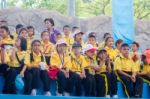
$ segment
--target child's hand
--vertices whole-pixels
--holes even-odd
[[[22,77],[23,79],[24,75],[24,72],[21,71],[20,73],[20,77]]]
[[[136,82],[136,78],[134,74],[133,76],[132,74],[131,79],[133,82]]]

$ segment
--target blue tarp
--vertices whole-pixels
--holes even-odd
[[[133,10],[133,0],[112,0],[112,21],[113,35],[115,42],[117,39],[121,39],[124,40],[125,43],[131,44],[134,39],[135,34],[134,31],[134,25]]]

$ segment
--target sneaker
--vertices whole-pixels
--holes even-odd
[[[113,98],[118,98],[118,95],[113,95]]]
[[[65,95],[63,96],[69,96],[71,95],[67,92],[62,93]]]
[[[36,96],[36,89],[32,89],[31,94],[32,96]]]
[[[58,92],[56,92],[57,97],[58,96],[62,96],[62,94]]]
[[[110,98],[110,95],[106,95],[106,98]]]
[[[51,94],[48,90],[46,93],[45,91],[45,96],[51,96]]]

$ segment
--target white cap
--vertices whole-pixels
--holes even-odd
[[[67,42],[63,39],[61,39],[57,41],[56,46],[62,44],[66,44],[67,46]]]
[[[79,30],[78,30],[73,33],[73,37],[75,37],[75,35],[79,34],[80,32],[83,36],[84,32],[82,32]]]
[[[95,51],[96,49],[96,48],[92,46],[94,45],[89,44],[87,44],[83,50],[83,54],[84,53],[87,51],[92,50],[90,51]]]

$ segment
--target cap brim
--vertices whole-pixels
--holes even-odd
[[[94,53],[96,50],[96,48],[92,48],[88,50],[89,52]]]

